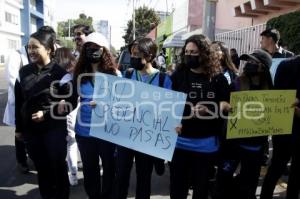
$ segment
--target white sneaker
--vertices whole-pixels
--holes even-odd
[[[70,174],[69,177],[69,181],[71,186],[75,186],[78,185],[78,179],[76,174]]]

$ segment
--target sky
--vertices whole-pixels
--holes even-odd
[[[124,29],[126,28],[128,19],[131,19],[133,7],[132,0],[64,0],[60,1],[56,0],[55,13],[56,21],[65,21],[69,19],[77,19],[80,13],[83,13],[89,16],[93,17],[93,20],[108,20],[111,27],[111,41],[113,46],[117,49],[124,45],[124,40],[122,37],[124,34]],[[167,11],[167,3],[169,12],[173,9],[181,5],[184,0],[135,0],[135,8],[145,5],[158,11]]]

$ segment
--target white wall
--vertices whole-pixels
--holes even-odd
[[[44,24],[52,27],[55,29],[57,28],[57,23],[55,15],[55,12],[56,0],[44,0]]]
[[[189,0],[185,0],[184,2],[177,7],[176,8],[173,14],[173,22],[176,22],[174,23],[173,24],[173,33],[176,32],[184,30],[187,30],[188,22],[188,4]]]
[[[22,36],[21,29],[20,9],[23,8],[23,5],[14,0],[0,0],[0,53],[0,63],[1,61],[1,56],[5,55],[5,59],[6,59],[11,50],[19,49],[21,46],[21,34]],[[6,19],[6,15],[9,15],[9,17],[12,21],[7,23]],[[8,13],[10,14],[5,14]]]

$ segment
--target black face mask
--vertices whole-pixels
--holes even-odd
[[[86,55],[88,62],[92,63],[96,63],[100,62],[102,56],[102,52],[101,49],[97,49],[87,48],[86,51]]]
[[[140,58],[131,57],[130,62],[131,66],[135,69],[138,70],[142,70],[145,66],[146,65],[142,63],[142,59]]]
[[[200,67],[199,56],[185,55],[184,58],[184,62],[187,67],[191,69],[195,69],[199,67]]]
[[[243,70],[246,76],[254,76],[258,74],[258,71],[259,65],[257,64],[247,62],[244,67]]]

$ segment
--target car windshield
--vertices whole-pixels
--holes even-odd
[[[122,60],[121,59],[121,64],[130,64],[130,53],[128,51],[124,51],[124,52],[121,58]]]

